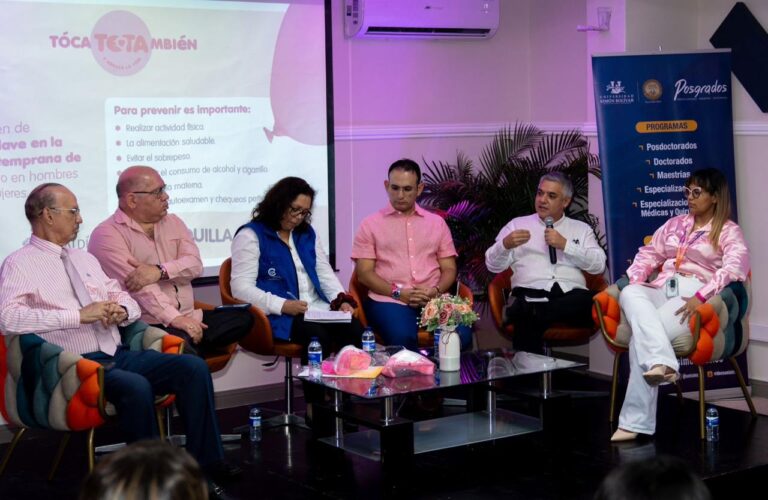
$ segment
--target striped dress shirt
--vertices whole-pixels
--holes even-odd
[[[0,331],[4,334],[23,334],[34,333],[68,351],[80,354],[99,351],[97,334],[105,330],[101,323],[81,324],[79,311],[82,307],[75,294],[61,258],[62,247],[33,235],[25,246],[8,256],[0,269]],[[116,281],[107,277],[94,256],[82,250],[69,249],[70,258],[78,271],[93,301],[112,300],[125,307],[129,316],[124,324],[130,324],[140,317],[139,305],[122,289]],[[112,325],[106,328],[116,345],[122,343],[116,326]]]

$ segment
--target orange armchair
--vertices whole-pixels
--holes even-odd
[[[504,309],[511,287],[511,278],[513,273],[510,268],[503,272],[496,275],[488,287],[488,298],[494,324],[500,333],[510,340],[514,334],[514,326],[510,324],[504,325]],[[577,345],[587,343],[596,330],[595,328],[572,327],[565,325],[553,325],[544,332],[543,339],[546,350],[553,346],[566,345]],[[588,289],[597,292],[605,289],[608,285],[603,275],[594,275],[583,272]]]
[[[286,425],[303,425],[303,419],[293,413],[293,390],[292,359],[301,357],[303,346],[300,344],[273,338],[271,326],[267,317],[259,308],[252,305],[249,309],[255,320],[250,333],[239,341],[240,346],[244,349],[255,354],[276,357],[274,361],[263,365],[269,367],[274,366],[280,357],[284,358],[285,364],[285,375],[284,384],[286,405],[285,413],[265,421],[263,427],[270,427]],[[232,296],[230,283],[232,266],[231,258],[227,258],[221,265],[219,275],[219,285],[222,304],[240,304],[245,303]]]
[[[369,289],[359,281],[354,270],[349,281],[349,293],[354,297],[358,304],[358,318],[364,326],[369,326],[362,306],[363,302],[368,296]],[[463,283],[456,281],[456,291],[459,296],[469,301],[470,305],[474,305],[474,296],[471,289]],[[420,347],[431,347],[434,345],[433,334],[421,328],[418,333],[418,343]],[[381,341],[377,334],[377,341]]]

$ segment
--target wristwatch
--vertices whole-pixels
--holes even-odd
[[[168,280],[169,277],[167,271],[163,265],[159,264],[155,266],[160,270],[161,274],[160,277],[160,281]]]
[[[391,297],[396,300],[399,300],[401,296],[402,287],[403,286],[395,283],[392,283],[391,287]]]

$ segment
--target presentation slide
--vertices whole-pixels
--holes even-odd
[[[31,232],[22,207],[30,190],[45,181],[65,184],[77,196],[83,219],[74,247],[86,248],[92,229],[116,210],[118,202],[114,186],[122,170],[135,164],[155,167],[166,182],[171,211],[186,221],[200,249],[208,276],[216,274],[222,261],[230,255],[230,243],[238,227],[248,221],[252,210],[272,184],[289,174],[305,178],[317,191],[311,219],[328,252],[331,200],[326,75],[325,0],[300,0],[287,2],[165,1],[115,2],[0,1],[0,76],[4,86],[0,98],[0,208],[4,217],[0,260],[25,243]]]

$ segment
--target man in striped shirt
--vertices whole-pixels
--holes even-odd
[[[141,315],[138,304],[116,282],[105,275],[95,257],[84,251],[66,246],[76,238],[82,220],[76,196],[61,184],[41,184],[32,191],[25,202],[25,213],[32,227],[32,234],[27,244],[6,258],[0,270],[0,331],[5,335],[37,334],[46,341],[105,365],[105,396],[117,409],[119,423],[129,441],[159,436],[154,407],[154,394],[175,393],[177,407],[187,430],[187,450],[213,475],[233,468],[223,463],[223,451],[214,407],[212,382],[205,362],[192,355],[170,355],[152,351],[131,351],[122,345],[117,326],[131,324]]]

